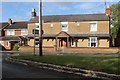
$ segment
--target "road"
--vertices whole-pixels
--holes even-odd
[[[42,69],[28,66],[14,63],[11,63],[4,60],[5,58],[9,56],[9,55],[5,53],[3,54],[2,69],[2,78],[78,78],[80,77],[72,74],[70,74],[62,73],[50,70]]]
[[[58,78],[56,79],[61,78],[59,79],[63,78],[62,79],[67,78],[71,79],[69,78],[81,78],[80,80],[82,80],[82,78],[82,77],[81,77],[77,75],[70,74],[64,73],[59,72],[50,70],[37,68],[24,65],[13,63],[8,62],[4,60],[6,57],[11,56],[7,53],[1,53],[3,54],[2,57],[2,76],[3,80],[5,78]],[[86,80],[84,78],[83,80]]]

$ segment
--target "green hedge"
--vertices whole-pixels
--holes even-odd
[[[17,45],[16,43],[13,48],[14,51],[18,51],[19,47],[18,43]]]

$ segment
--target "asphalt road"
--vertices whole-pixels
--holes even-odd
[[[5,53],[3,54],[2,69],[2,78],[79,78],[79,76],[71,74],[62,73],[55,71],[44,69],[37,68],[24,65],[13,63],[8,62],[4,60],[4,59],[9,56],[11,55]]]
[[[65,78],[65,80],[66,80],[66,78],[73,79],[74,77],[75,80],[80,78],[80,80],[88,80],[88,79],[88,78],[86,79],[77,75],[70,74],[64,73],[59,72],[50,70],[37,68],[24,65],[13,63],[8,62],[4,60],[6,57],[11,56],[7,53],[1,53],[3,54],[2,57],[2,79],[4,80],[6,78],[43,78],[41,79],[46,78],[53,78],[58,80],[59,79],[64,79]],[[89,79],[90,80],[94,80],[93,79]],[[97,80],[96,78],[95,80]]]

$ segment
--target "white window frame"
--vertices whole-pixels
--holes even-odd
[[[7,35],[11,35],[15,35],[15,30],[11,29],[10,29],[8,30],[7,31]],[[13,32],[10,32],[11,31]],[[13,34],[11,34],[11,33],[12,33]]]
[[[26,29],[21,29],[21,35],[27,35],[28,34],[28,30]]]
[[[90,21],[90,32],[97,31],[97,22],[96,21],[92,21],[91,23]],[[92,24],[95,24],[95,26],[92,26]]]
[[[89,40],[88,47],[98,47],[98,44],[97,37],[89,37]],[[96,46],[93,46],[90,44],[95,43],[96,43]],[[96,39],[94,40],[96,41],[92,41],[92,38]]]
[[[39,32],[39,23],[35,23],[36,27],[34,29],[38,30]]]
[[[61,22],[61,31],[63,31],[67,32],[68,31],[68,22]],[[63,25],[67,25],[64,29],[63,26]]]
[[[50,25],[51,29],[53,26],[52,22]]]
[[[6,47],[9,47],[9,41],[6,41]]]
[[[39,39],[39,37],[37,38],[36,36],[35,40],[35,47],[39,47],[39,41],[36,41],[36,39]],[[37,46],[36,44],[37,42]]]
[[[74,39],[71,39],[71,47],[76,47],[76,43]]]
[[[78,27],[79,25],[80,27],[80,23],[78,22],[76,22]]]

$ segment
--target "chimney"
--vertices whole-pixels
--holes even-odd
[[[32,18],[36,17],[36,12],[34,8],[32,10]]]
[[[13,24],[12,23],[12,19],[10,17],[8,21],[9,25]]]
[[[110,9],[110,7],[108,5],[106,8],[106,15],[110,15],[111,14]]]

